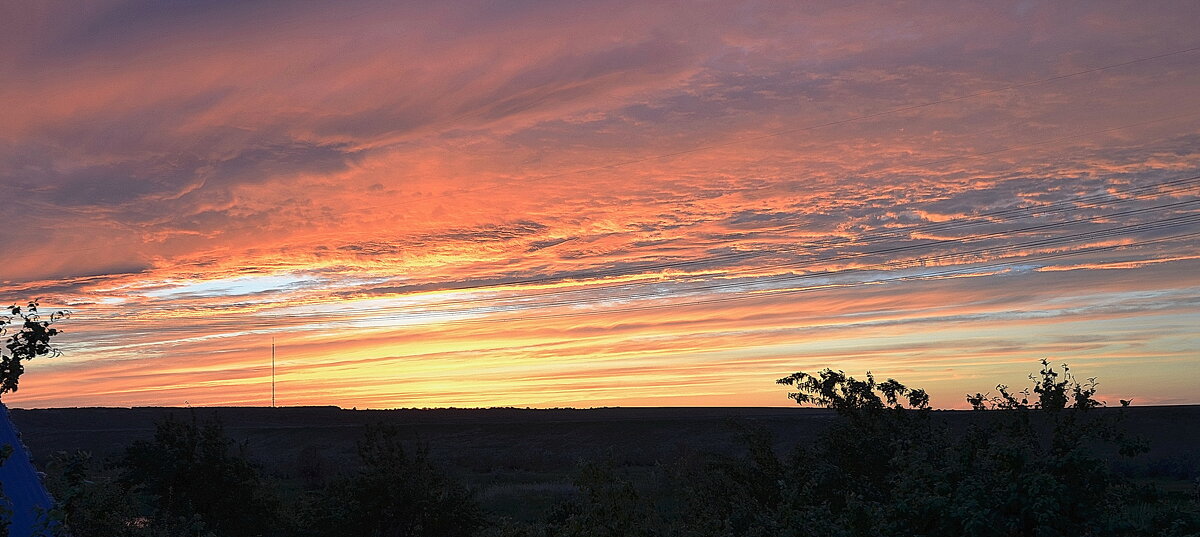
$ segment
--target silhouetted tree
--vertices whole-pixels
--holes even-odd
[[[841,418],[811,446],[799,446],[789,459],[779,460],[761,440],[742,463],[712,463],[685,476],[687,510],[679,521],[688,536],[747,535],[912,535],[945,536],[1190,535],[1200,530],[1200,516],[1195,506],[1178,506],[1118,476],[1098,449],[1108,444],[1127,456],[1145,451],[1145,444],[1124,435],[1111,414],[1099,415],[1095,378],[1079,383],[1066,368],[1061,373],[1045,360],[1031,387],[1014,394],[1002,385],[996,397],[979,394],[967,398],[975,409],[996,409],[973,420],[965,431],[951,427],[928,411],[928,395],[890,380],[878,384],[870,374],[863,381],[829,369],[814,375],[799,372],[778,381],[797,389],[788,396],[799,402],[834,409]]]
[[[214,418],[199,422],[193,414],[192,420],[182,421],[170,417],[158,424],[153,441],[138,441],[126,450],[121,481],[131,493],[142,495],[146,501],[146,515],[156,525],[162,527],[184,526],[199,533],[204,529],[222,537],[249,537],[274,534],[278,521],[278,503],[259,471],[225,434],[222,425]]]
[[[0,351],[0,397],[5,393],[17,391],[20,377],[24,371],[24,361],[43,356],[55,356],[60,352],[51,345],[51,338],[59,334],[59,330],[50,326],[69,314],[65,311],[58,311],[44,318],[38,313],[38,301],[32,301],[23,307],[15,305],[5,308],[7,315],[0,315],[0,336],[6,336],[3,347]],[[7,535],[12,514],[7,497],[0,486],[0,535]],[[16,446],[0,445],[0,464],[12,454]]]
[[[794,387],[797,391],[788,393],[788,397],[800,404],[810,404],[836,410],[844,415],[868,412],[880,412],[886,409],[900,410],[906,408],[901,398],[907,399],[909,409],[928,409],[929,395],[922,389],[910,389],[892,378],[882,383],[877,383],[873,375],[868,371],[864,382],[846,375],[843,371],[825,369],[814,376],[800,371],[776,381],[777,383]]]
[[[51,325],[70,314],[66,311],[57,311],[44,318],[38,311],[38,301],[32,301],[23,307],[14,305],[7,307],[8,314],[0,317],[0,336],[8,335],[5,341],[4,350],[0,352],[0,394],[17,391],[20,377],[24,371],[24,361],[43,356],[57,356],[60,352],[51,345],[51,339],[62,332]],[[16,331],[11,330],[10,326],[16,325]]]
[[[620,475],[613,460],[609,459],[584,464],[574,482],[580,493],[580,497],[558,505],[551,517],[551,523],[548,529],[551,535],[566,537],[651,537],[663,535],[652,498],[647,498],[639,492],[632,482]]]
[[[467,489],[452,479],[430,459],[427,447],[419,445],[410,450],[405,448],[396,429],[382,425],[368,427],[358,445],[358,453],[361,464],[356,472],[331,484],[321,492],[311,496],[303,515],[304,534],[316,536],[349,535],[365,537],[467,537],[483,524],[484,514]]]
[[[1096,378],[1089,378],[1082,382],[1075,378],[1066,364],[1062,364],[1062,373],[1057,372],[1048,360],[1042,359],[1040,373],[1028,375],[1035,384],[1030,388],[1026,388],[1014,394],[1007,385],[1001,384],[997,385],[998,396],[979,393],[965,397],[974,410],[1024,410],[1037,409],[1053,412],[1065,409],[1085,410],[1100,407],[1104,404],[1094,398],[1098,385]],[[1129,406],[1129,401],[1121,400],[1123,408]],[[1036,394],[1036,400],[1031,401],[1031,392]]]
[[[930,410],[928,394],[890,379],[878,383],[870,373],[863,381],[831,369],[812,374],[797,373],[778,381],[791,387],[793,401],[834,409],[838,417],[813,441],[779,453],[766,430],[744,425],[745,453],[737,456],[687,456],[654,472],[655,478],[621,469],[610,459],[584,464],[575,481],[577,493],[538,521],[489,519],[468,490],[435,465],[426,445],[405,445],[394,428],[369,427],[358,445],[359,468],[308,492],[290,489],[297,501],[281,511],[277,496],[263,491],[268,486],[215,425],[172,421],[160,424],[153,441],[137,443],[110,471],[123,479],[106,478],[87,458],[69,458],[51,469],[58,483],[67,525],[82,535],[142,537],[275,535],[393,537],[443,536],[454,537],[749,537],[962,536],[996,537],[1200,535],[1200,496],[1169,495],[1150,485],[1135,483],[1114,472],[1109,459],[1144,452],[1146,444],[1123,433],[1118,409],[1101,409],[1095,379],[1077,380],[1068,369],[1043,361],[1030,386],[1016,391],[999,385],[999,395],[976,394],[967,398],[977,413],[941,413]],[[305,450],[300,465],[310,464],[316,450]]]
[[[54,494],[56,505],[49,515],[60,524],[57,535],[78,537],[94,535],[102,535],[108,537],[150,537],[152,533],[148,518],[143,517],[129,488],[121,483],[98,461],[86,452],[59,453],[50,459],[46,467],[47,485]]]

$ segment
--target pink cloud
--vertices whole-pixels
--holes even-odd
[[[77,310],[64,339],[68,358],[34,364],[17,404],[260,404],[263,340],[282,339],[292,357],[284,383],[291,402],[350,406],[676,404],[787,404],[770,382],[798,367],[901,369],[947,393],[934,402],[951,406],[991,374],[1010,374],[1043,357],[1094,357],[1097,376],[1126,372],[1117,361],[1162,369],[1114,382],[1111,388],[1143,389],[1152,376],[1185,369],[1197,343],[1191,330],[1159,320],[1198,318],[1192,205],[1105,218],[1112,214],[1198,199],[1194,183],[1158,193],[1147,186],[1196,175],[1200,76],[1195,51],[1121,64],[1195,46],[1186,5],[887,6],[717,4],[687,7],[617,3],[448,5],[211,3],[188,6],[117,2],[80,9],[57,4],[0,17],[1,61],[0,112],[0,183],[13,198],[20,223],[0,231],[6,259],[3,287],[13,301],[35,296]],[[1144,227],[1053,244],[1024,244],[1119,226]],[[972,215],[1034,206],[1048,210],[985,218]],[[1165,397],[1195,401],[1194,388],[1175,386]],[[996,232],[1056,223],[1062,226],[1014,234]],[[938,269],[968,272],[921,277]],[[944,238],[964,243],[920,246]]]

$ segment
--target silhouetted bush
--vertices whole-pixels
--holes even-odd
[[[439,467],[423,444],[404,445],[395,429],[369,426],[358,445],[359,467],[346,475],[328,473],[315,448],[302,451],[291,488],[266,480],[213,422],[167,420],[159,424],[153,441],[137,443],[109,467],[81,455],[59,457],[50,466],[51,484],[59,499],[59,519],[78,536],[190,536],[413,537],[663,537],[1038,536],[1200,536],[1200,491],[1167,493],[1114,468],[1113,460],[1146,452],[1146,444],[1123,433],[1121,409],[1099,409],[1094,378],[1079,382],[1066,367],[1058,370],[1045,361],[1028,389],[1016,391],[998,385],[996,395],[976,394],[967,398],[975,413],[941,413],[929,410],[927,393],[892,380],[856,379],[841,372],[797,373],[779,381],[793,388],[791,399],[836,410],[837,419],[813,441],[780,453],[765,429],[741,425],[744,452],[741,456],[685,453],[652,467],[630,465],[634,459],[614,457],[582,464],[574,483],[576,491],[538,520],[518,521],[487,514],[466,487]],[[1182,456],[1169,463],[1140,463],[1144,475],[1192,476],[1193,458]]]
[[[1144,444],[1122,434],[1118,422],[1096,411],[1095,380],[1082,383],[1044,363],[1032,389],[1014,395],[1001,385],[997,398],[978,395],[967,398],[977,410],[993,409],[959,435],[931,415],[924,392],[908,389],[893,380],[878,384],[871,376],[862,381],[828,369],[815,376],[799,373],[778,381],[796,388],[791,398],[837,410],[841,420],[811,446],[800,446],[788,459],[777,458],[766,441],[754,438],[746,460],[713,462],[682,477],[687,507],[679,519],[683,535],[896,535],[959,536],[1189,535],[1200,531],[1200,520],[1195,503],[1173,501],[1150,488],[1137,486],[1114,473],[1097,448],[1107,445],[1127,456],[1145,451]]]
[[[326,485],[330,475],[330,465],[323,452],[318,447],[310,445],[304,447],[299,453],[295,462],[296,474],[303,484],[305,489],[312,490],[320,489]]]
[[[348,535],[367,537],[468,537],[484,523],[484,513],[465,487],[450,478],[431,461],[426,447],[420,446],[410,450],[404,447],[395,428],[381,426],[368,427],[357,448],[361,467],[351,475],[336,481],[319,493],[311,495],[303,512],[303,535],[321,536]]]
[[[66,453],[61,451],[53,457],[46,466],[48,488],[55,494],[56,506],[50,515],[73,535],[80,536],[101,535],[115,537],[133,537],[150,535],[149,522],[139,511],[131,491],[114,476],[114,472],[85,452]]]
[[[24,372],[24,362],[42,356],[55,357],[61,352],[51,344],[51,339],[63,332],[51,325],[69,316],[69,311],[56,311],[45,317],[38,311],[39,305],[35,299],[24,306],[11,305],[2,309],[6,312],[0,315],[0,336],[6,336],[0,352],[0,395],[18,390],[20,378]],[[0,535],[8,536],[14,513],[10,502],[0,486]],[[39,513],[42,531],[34,527],[34,531],[43,534],[51,532],[55,521],[46,517],[46,513]],[[17,450],[24,446],[0,445],[0,466]]]
[[[575,481],[581,497],[560,504],[551,516],[550,535],[567,537],[650,537],[661,535],[661,522],[656,511],[653,498],[648,498],[639,492],[632,482],[621,476],[611,458],[597,462],[590,462],[583,465]]]
[[[153,441],[137,442],[127,449],[122,465],[121,481],[128,490],[143,499],[145,516],[156,526],[183,526],[198,533],[209,531],[221,537],[249,537],[273,534],[278,525],[278,502],[257,468],[246,457],[241,448],[226,436],[220,423],[215,420],[198,421],[194,416],[189,421],[181,421],[170,418],[158,424]]]
[[[61,330],[51,326],[71,314],[67,311],[57,311],[44,318],[38,311],[38,301],[30,301],[25,307],[13,305],[6,307],[7,314],[0,315],[0,336],[7,336],[0,354],[0,394],[18,391],[19,380],[24,371],[24,362],[42,356],[56,356],[61,353],[51,345],[51,338],[61,334]],[[10,325],[17,326],[16,330],[10,330]]]

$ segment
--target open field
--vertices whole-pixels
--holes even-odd
[[[245,444],[249,455],[271,471],[284,473],[302,452],[315,450],[332,462],[354,460],[356,442],[364,425],[382,423],[398,426],[408,438],[428,444],[432,452],[452,467],[482,473],[497,468],[517,468],[541,471],[570,471],[579,460],[611,455],[630,465],[649,465],[687,450],[732,453],[738,445],[738,433],[734,423],[755,424],[775,433],[781,445],[801,441],[824,428],[833,414],[824,410],[792,408],[628,408],[528,410],[522,409],[345,410],[334,407],[252,408],[236,407],[202,408],[144,408],[13,409],[12,416],[30,449],[37,454],[65,450],[85,450],[101,457],[119,453],[133,441],[152,438],[156,422],[172,415],[179,419],[218,417],[229,435]]]
[[[247,454],[272,475],[294,481],[307,471],[330,475],[352,468],[356,461],[355,444],[366,424],[385,423],[399,427],[407,438],[427,444],[433,456],[475,488],[486,506],[515,515],[533,515],[574,490],[570,484],[581,461],[611,457],[616,464],[632,472],[648,474],[691,454],[739,454],[741,430],[747,427],[770,431],[779,450],[810,440],[832,422],[832,411],[802,408],[625,408],[528,410],[524,409],[345,410],[332,407],[250,408],[141,408],[85,408],[13,410],[11,415],[36,460],[44,460],[59,451],[86,450],[100,457],[119,456],[130,442],[152,438],[156,422],[172,415],[179,419],[218,417],[231,437],[244,444]],[[1121,462],[1128,471],[1141,477],[1184,483],[1196,478],[1200,470],[1200,406],[1125,408],[1127,430],[1151,441],[1151,452],[1132,461]],[[945,411],[935,414],[954,428],[987,416],[969,412]]]

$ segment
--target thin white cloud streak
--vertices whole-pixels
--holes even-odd
[[[63,340],[68,357],[34,364],[16,405],[261,403],[263,341],[275,336],[293,358],[282,382],[291,402],[354,405],[787,404],[770,382],[794,369],[832,366],[909,374],[944,390],[939,405],[1047,357],[1084,361],[1123,378],[1110,387],[1147,391],[1152,379],[1177,378],[1196,366],[1198,343],[1184,322],[1197,316],[1194,239],[1135,245],[1195,226],[1130,235],[1131,248],[1038,263],[1043,247],[1008,261],[1037,271],[815,291],[801,295],[638,311],[641,305],[684,302],[780,286],[774,264],[887,248],[904,241],[955,234],[922,232],[933,222],[1012,206],[1053,204],[1110,191],[1112,202],[1024,220],[1031,226],[1197,198],[1194,189],[1136,200],[1121,191],[1198,173],[1199,55],[1186,54],[896,114],[770,137],[766,134],[954,97],[1195,46],[1188,4],[961,6],[711,4],[702,8],[639,5],[399,7],[380,3],[291,7],[282,26],[274,4],[177,7],[121,2],[79,10],[57,7],[1,18],[31,30],[6,29],[0,100],[17,104],[0,110],[0,182],[22,207],[22,225],[0,231],[0,244],[10,256],[2,284],[13,301],[39,296],[77,311]],[[1165,382],[1162,401],[1197,401],[1194,386]],[[1110,222],[1129,225],[1190,213],[1181,209]],[[949,245],[934,252],[881,256],[883,262],[963,251]],[[1064,235],[1098,229],[1104,222],[1082,222],[1053,231]],[[606,315],[558,316],[562,312],[608,307]],[[949,269],[997,255],[942,261]],[[981,245],[1000,249],[1018,239],[996,239]],[[1088,341],[1095,333],[1122,333],[1112,340]],[[652,268],[678,261],[687,271]]]

